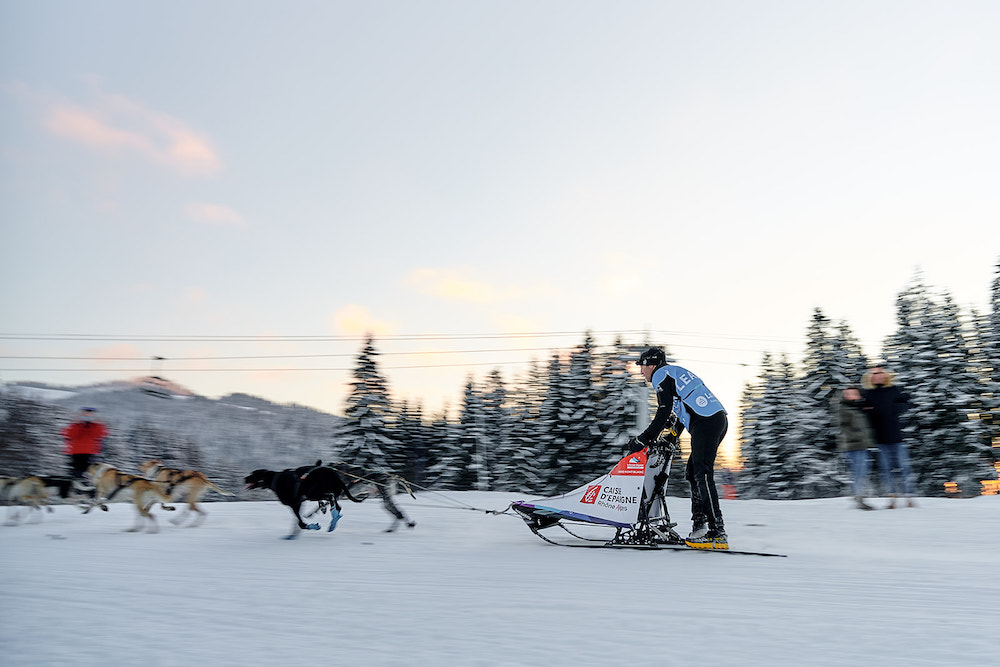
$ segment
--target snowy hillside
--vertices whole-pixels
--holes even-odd
[[[239,476],[256,467],[282,467],[300,465],[302,461],[328,457],[333,445],[332,434],[343,419],[305,406],[279,404],[254,396],[234,394],[216,399],[195,395],[178,386],[175,398],[160,398],[143,391],[140,383],[114,382],[82,387],[50,387],[39,383],[2,386],[3,391],[44,405],[45,412],[33,418],[32,444],[39,450],[29,458],[29,470],[7,469],[6,474],[61,474],[65,465],[59,432],[77,413],[81,406],[95,407],[112,433],[105,443],[104,459],[125,469],[134,469],[141,460],[156,457],[173,461],[179,466],[197,468],[232,485]]]
[[[1000,547],[1000,498],[922,499],[918,508],[860,513],[845,499],[723,502],[733,547],[784,552],[789,558],[766,558],[692,552],[649,552],[562,548],[541,543],[517,518],[470,511],[466,507],[502,509],[518,495],[468,492],[400,498],[400,505],[419,523],[415,529],[385,535],[389,519],[378,503],[349,504],[335,533],[310,532],[293,541],[279,539],[290,528],[290,512],[275,502],[211,503],[207,522],[199,528],[176,528],[159,509],[161,533],[126,533],[135,513],[129,505],[113,505],[110,512],[85,515],[65,505],[36,524],[0,527],[0,654],[7,665],[209,664],[214,665],[768,665],[970,665],[995,663],[1000,584],[994,574]],[[674,500],[673,513],[683,515],[683,500]]]

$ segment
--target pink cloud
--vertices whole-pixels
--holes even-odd
[[[245,226],[245,220],[241,215],[232,209],[223,205],[201,202],[197,203],[192,203],[185,207],[185,212],[188,217],[193,220],[200,223]]]
[[[48,102],[42,125],[54,135],[79,143],[101,152],[132,153],[185,175],[208,176],[221,170],[222,162],[211,142],[206,136],[192,129],[180,120],[166,114],[149,109],[121,95],[109,95],[98,93],[95,102],[88,107],[63,101]]]

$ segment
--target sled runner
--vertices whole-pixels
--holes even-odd
[[[666,504],[665,491],[672,461],[680,450],[675,441],[664,440],[638,452],[627,454],[606,475],[560,496],[511,503],[511,508],[522,518],[533,533],[546,542],[560,546],[599,548],[667,549],[768,556],[783,556],[779,554],[733,550],[697,549],[687,546],[683,538],[674,529],[677,524],[671,520]],[[598,525],[604,529],[605,537],[590,536]],[[616,531],[609,539],[607,530],[612,528]]]

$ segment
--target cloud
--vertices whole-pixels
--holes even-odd
[[[390,322],[376,319],[367,308],[357,304],[348,304],[334,312],[330,317],[330,324],[332,329],[339,334],[348,335],[365,335],[369,334],[382,335],[388,335],[393,331],[394,327]]]
[[[530,290],[515,286],[497,286],[484,281],[467,277],[464,270],[425,267],[413,270],[405,279],[405,283],[422,294],[439,298],[448,301],[481,304],[494,304],[549,292],[552,288],[537,286]]]
[[[197,222],[209,224],[217,224],[239,226],[246,226],[244,218],[238,213],[232,209],[223,205],[201,202],[192,203],[185,207],[185,214],[191,219]]]
[[[616,297],[633,295],[642,291],[643,281],[639,271],[634,268],[636,262],[623,252],[614,252],[605,254],[604,261],[605,265],[604,270],[595,278],[594,289],[605,296]]]
[[[105,155],[136,155],[150,162],[163,166],[183,175],[209,176],[222,170],[222,162],[210,139],[204,134],[193,129],[179,119],[147,107],[123,95],[105,93],[95,88],[91,100],[85,103],[70,101],[61,96],[47,94],[32,90],[23,84],[7,87],[8,92],[41,107],[42,125],[52,135],[77,143]]]

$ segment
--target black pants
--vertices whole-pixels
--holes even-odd
[[[728,419],[723,411],[708,417],[703,417],[692,414],[689,428],[691,439],[691,451],[687,463],[685,476],[691,487],[692,522],[696,525],[706,523],[712,529],[725,527],[720,509],[718,492],[714,478],[714,466],[718,449],[728,430]]]
[[[84,454],[71,454],[71,474],[74,479],[85,479],[85,475],[90,464],[92,455],[88,453]]]

